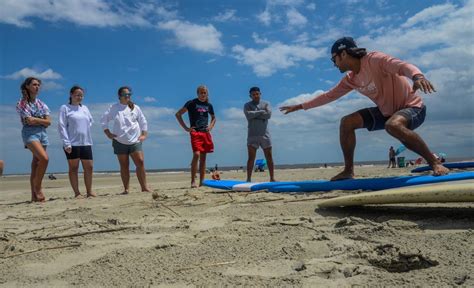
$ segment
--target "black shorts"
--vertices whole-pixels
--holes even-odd
[[[385,123],[391,116],[387,117],[382,114],[378,107],[374,107],[362,109],[357,111],[363,119],[364,125],[363,127],[370,131],[385,129]],[[403,116],[404,118],[408,120],[408,127],[410,130],[414,130],[420,126],[424,122],[426,114],[426,106],[423,105],[421,108],[415,107],[405,108],[396,112],[395,114]]]
[[[71,153],[67,153],[65,150],[66,158],[70,160],[73,159],[89,160],[93,160],[92,150],[92,146],[72,146],[72,150]]]

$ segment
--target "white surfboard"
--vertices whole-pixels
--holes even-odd
[[[459,202],[474,202],[474,181],[470,180],[457,181],[426,185],[415,186],[390,189],[373,192],[369,192],[339,197],[322,201],[317,206],[321,208],[326,207],[357,206],[371,204],[390,204],[413,203],[436,203]]]

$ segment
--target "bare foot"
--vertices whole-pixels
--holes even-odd
[[[246,182],[251,182],[251,179],[247,179]]]
[[[270,179],[270,182],[278,182],[274,179]]]
[[[35,198],[37,198],[33,201],[38,202],[45,202],[45,197],[42,191],[40,189],[40,191],[35,193]]]
[[[87,197],[95,197],[98,195],[94,192],[89,192],[88,194],[87,192]]]
[[[84,199],[83,195],[81,194],[76,194],[75,197],[75,199]]]
[[[349,179],[353,179],[354,177],[354,173],[352,171],[348,171],[344,170],[330,179],[331,181],[335,181]]]
[[[197,188],[199,187],[195,184],[197,183],[192,182],[191,184],[191,188]]]
[[[153,192],[148,188],[143,189],[142,187],[142,192]]]
[[[129,191],[126,190],[120,193],[118,194],[121,195],[125,195],[129,194]]]
[[[432,166],[433,174],[433,176],[438,176],[445,175],[449,173],[449,169],[440,164],[436,164]]]

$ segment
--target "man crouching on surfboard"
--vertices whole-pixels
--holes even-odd
[[[441,164],[439,160],[434,157],[427,145],[419,135],[413,131],[423,123],[426,115],[426,108],[420,96],[415,93],[418,88],[425,93],[436,92],[432,84],[424,76],[418,68],[413,65],[380,52],[371,52],[367,53],[365,48],[358,48],[352,37],[343,37],[335,42],[331,49],[331,59],[336,67],[343,73],[350,70],[337,85],[330,90],[302,104],[280,107],[281,111],[286,114],[302,109],[306,110],[324,105],[337,99],[355,89],[360,93],[369,97],[378,107],[365,108],[343,117],[340,123],[340,144],[343,151],[345,166],[343,171],[331,178],[331,181],[354,178],[354,169],[353,160],[356,141],[355,130],[362,128],[372,131],[384,129],[391,135],[399,140],[409,149],[424,157],[433,170],[433,175],[437,176],[447,174],[449,170]],[[408,82],[405,77],[412,79],[413,87]]]

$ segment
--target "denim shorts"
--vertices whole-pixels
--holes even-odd
[[[385,123],[391,116],[387,117],[383,115],[377,107],[370,107],[372,108],[367,108],[357,111],[363,119],[364,125],[363,127],[370,131],[380,130],[385,129]],[[426,107],[424,104],[421,108],[415,107],[405,108],[398,111],[393,115],[399,115],[403,117],[408,120],[408,127],[410,130],[414,130],[420,126],[424,122],[426,114]]]
[[[47,146],[49,145],[48,136],[46,132],[46,128],[43,126],[34,126],[24,125],[22,129],[22,136],[23,142],[25,146],[30,143],[35,141],[40,142],[42,146]]]
[[[138,151],[143,151],[142,146],[142,142],[140,142],[132,144],[126,145],[128,144],[123,144],[114,139],[113,138],[112,145],[114,149],[114,154],[118,154],[116,155],[123,154],[129,155],[131,154]]]

